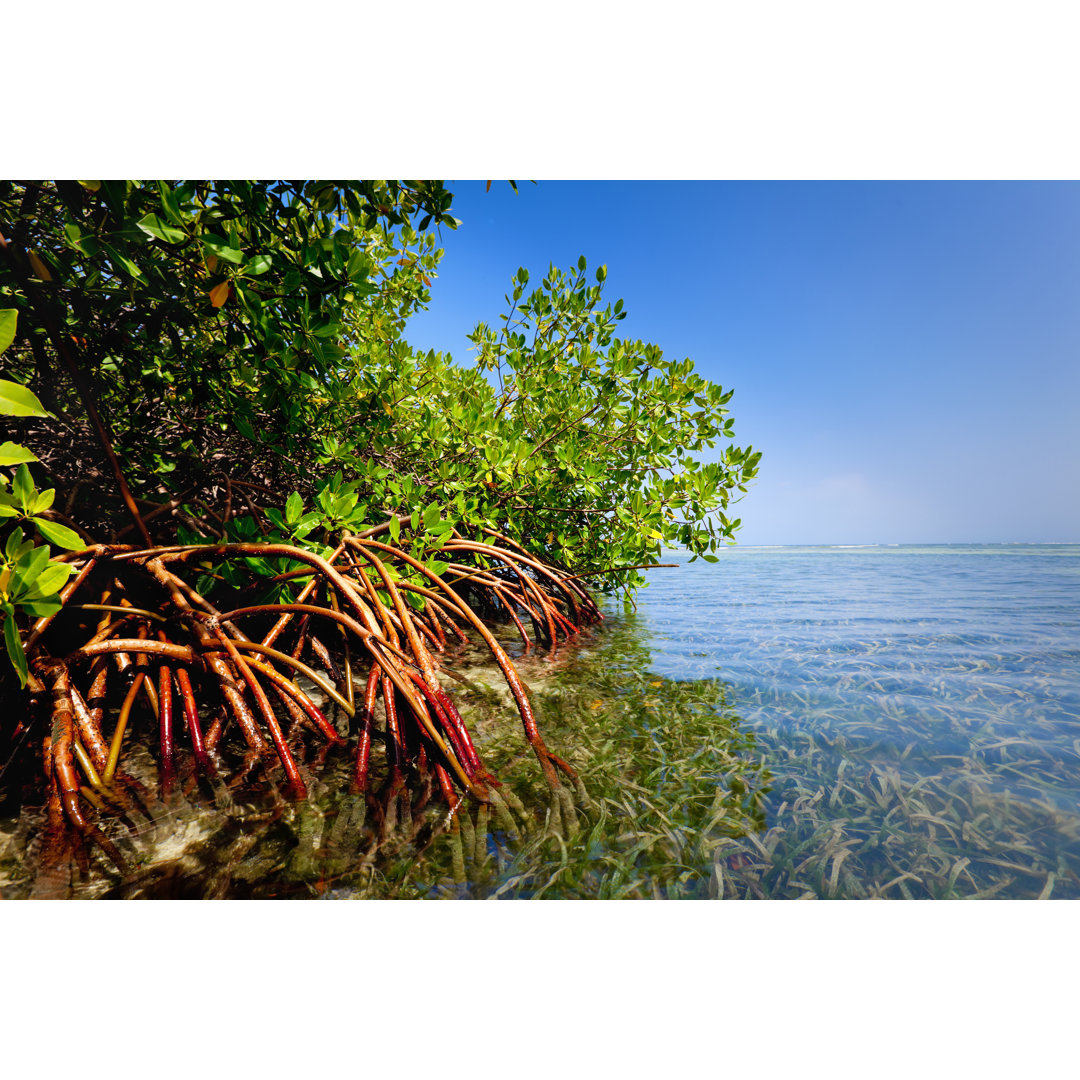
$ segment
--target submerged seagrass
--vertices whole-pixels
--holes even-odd
[[[1060,898],[1080,895],[1080,545],[941,546],[911,547],[732,549],[713,572],[689,565],[668,578],[658,573],[639,601],[656,670],[683,680],[713,674],[729,684],[728,700],[744,719],[773,783],[765,803],[767,830],[718,844],[713,890],[724,897]]]

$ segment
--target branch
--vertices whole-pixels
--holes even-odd
[[[579,423],[593,414],[603,405],[602,399],[592,408],[577,418],[568,422],[558,429],[550,436],[532,450],[525,460],[529,460],[533,456],[541,450],[559,435],[571,427]]]

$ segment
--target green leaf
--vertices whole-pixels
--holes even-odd
[[[21,557],[24,552],[24,547],[27,552],[33,545],[31,541],[24,544],[23,535],[23,530],[20,525],[9,535],[5,544],[5,558],[10,563],[14,563]]]
[[[23,596],[31,594],[34,589],[36,579],[49,561],[49,550],[46,544],[32,548],[21,556],[12,569],[8,590],[13,599],[18,600]]]
[[[38,494],[34,501],[33,507],[29,508],[29,512],[33,514],[39,514],[51,507],[54,501],[55,495],[55,489],[49,489]]]
[[[72,248],[89,257],[93,257],[100,249],[100,244],[92,234],[84,233],[77,224],[70,223],[64,226],[64,232],[68,243]]]
[[[119,267],[124,270],[132,277],[138,279],[143,277],[142,271],[135,262],[112,246],[108,244],[102,245],[112,261]]]
[[[0,379],[0,414],[19,416],[26,416],[47,417],[52,416],[43,407],[37,397],[30,390],[18,383]]]
[[[303,506],[303,501],[299,493],[294,491],[289,497],[285,506],[286,520],[290,525],[299,522],[302,514]]]
[[[69,550],[76,551],[82,550],[86,547],[86,543],[77,533],[63,525],[37,517],[31,518],[41,535],[51,543]]]
[[[70,575],[71,568],[61,563],[50,562],[37,576],[21,599],[21,603],[42,601],[58,593],[67,581]]]
[[[137,222],[138,227],[146,233],[151,236],[171,244],[180,244],[186,239],[186,233],[181,229],[168,225],[156,214],[148,213]]]
[[[367,277],[371,269],[371,261],[361,249],[354,249],[349,256],[347,264],[347,275],[351,282],[357,283]]]
[[[399,519],[397,515],[396,515],[390,519],[389,530],[392,540],[395,545],[399,543],[401,527]]]
[[[39,460],[34,454],[24,447],[9,441],[0,444],[0,466],[7,466]]]
[[[38,617],[54,615],[62,609],[63,605],[57,594],[39,599],[31,600],[22,599],[20,605],[28,614]]]
[[[175,193],[169,187],[167,182],[158,180],[157,184],[161,200],[162,206],[170,220],[176,225],[183,225],[183,220],[179,208]]]
[[[425,509],[423,515],[423,523],[425,531],[433,529],[440,522],[440,509],[438,505],[433,503],[428,505]]]
[[[262,254],[252,257],[243,267],[242,272],[247,275],[254,276],[260,275],[271,269],[272,264],[272,260],[269,255]]]
[[[15,622],[13,612],[9,605],[4,605],[4,638],[9,657],[19,677],[21,687],[25,688],[28,674],[27,662]]]
[[[15,338],[17,323],[17,309],[16,308],[0,309],[0,353],[7,349]]]
[[[29,514],[36,497],[36,489],[27,465],[23,463],[18,466],[12,486],[12,492],[17,502],[22,508],[25,513]]]
[[[244,263],[244,255],[242,251],[229,246],[227,241],[212,234],[205,234],[201,239],[204,248],[213,254],[220,258],[238,265]]]
[[[15,573],[23,578],[24,585],[27,589],[31,588],[33,580],[40,574],[49,561],[50,553],[47,545],[32,545],[23,550],[16,562]]]

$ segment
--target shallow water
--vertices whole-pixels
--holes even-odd
[[[233,793],[188,785],[169,802],[149,804],[134,836],[107,822],[138,868],[125,882],[99,856],[89,877],[33,881],[35,811],[5,818],[0,800],[0,894],[23,895],[200,897],[753,898],[1076,898],[1080,888],[1080,546],[733,548],[713,564],[665,555],[681,567],[654,571],[634,613],[609,600],[604,629],[551,658],[507,643],[530,687],[545,741],[580,773],[585,790],[551,795],[522,736],[501,677],[479,648],[446,659],[464,681],[448,682],[487,764],[513,794],[511,813],[461,803],[450,818],[441,803],[388,795],[375,748],[376,802],[349,797],[350,751],[317,753],[302,765],[313,799],[299,806],[281,798],[271,777]],[[152,752],[131,759],[148,790],[156,789]]]
[[[754,843],[737,845],[757,857],[757,873],[723,875],[728,888],[754,895],[992,895],[1008,897],[1080,896],[1080,818],[1080,545],[994,546],[732,548],[714,565],[673,554],[680,569],[651,571],[650,586],[639,595],[636,624],[655,671],[678,680],[720,678],[728,687],[727,704],[742,718],[774,780],[766,802],[768,858]],[[825,853],[840,862],[823,877],[797,873]]]
[[[438,851],[401,895],[788,898],[1066,898],[1080,895],[1080,546],[733,548],[715,564],[664,555],[680,567],[653,571],[633,614],[610,602],[608,625],[592,644],[565,651],[554,666],[535,656],[521,662],[539,692],[545,737],[579,769],[595,802],[579,814],[581,833],[555,842],[545,836],[509,843],[495,832],[450,882],[447,851]],[[529,768],[510,769],[511,783],[528,785]],[[494,741],[488,750],[505,761],[506,744]],[[533,778],[532,800],[544,798]]]

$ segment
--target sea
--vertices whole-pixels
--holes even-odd
[[[1062,898],[1080,895],[1080,544],[1000,545],[729,547],[714,564],[679,553],[664,553],[678,567],[650,570],[634,616],[625,616],[648,651],[650,671],[676,681],[718,680],[724,686],[726,706],[747,734],[765,782],[761,828],[714,847],[711,894],[725,898]]]

